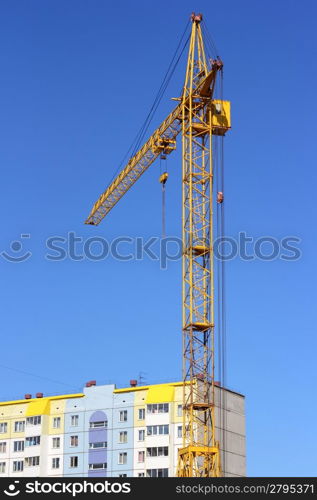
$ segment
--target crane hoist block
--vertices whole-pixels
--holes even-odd
[[[163,137],[160,137],[153,146],[152,149],[154,153],[159,153],[161,152],[165,154],[169,154],[174,150],[176,149],[176,140]]]
[[[225,135],[226,131],[231,128],[230,101],[217,100],[213,100],[211,104],[212,118],[212,130],[213,134],[218,135]]]
[[[164,185],[166,182],[168,178],[168,172],[165,172],[160,176],[159,181],[160,183]]]

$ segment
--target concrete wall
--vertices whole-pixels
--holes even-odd
[[[245,401],[244,396],[228,390],[224,390],[216,388],[215,398],[216,408],[215,414],[216,426],[216,438],[220,443],[222,468],[224,476],[230,477],[241,476],[246,476],[246,448],[245,441],[246,437],[245,428]]]

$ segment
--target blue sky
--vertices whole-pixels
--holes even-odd
[[[202,11],[225,64],[225,98],[232,101],[232,130],[226,139],[226,233],[236,237],[240,230],[255,238],[268,235],[278,239],[291,235],[300,238],[301,258],[294,263],[279,259],[269,262],[234,259],[227,264],[227,378],[229,387],[246,394],[248,476],[315,476],[317,439],[314,427],[316,411],[316,276],[314,219],[316,192],[315,156],[316,72],[315,2],[229,0],[216,3],[205,1],[118,2],[70,0],[66,1],[1,1],[0,14],[0,110],[1,218],[1,251],[16,257],[30,251],[33,256],[18,265],[0,257],[2,313],[0,319],[1,336],[0,399],[12,399],[40,391],[49,394],[79,390],[87,379],[97,379],[98,383],[114,382],[123,386],[144,371],[147,383],[181,379],[181,266],[173,261],[164,272],[156,261],[149,260],[120,262],[110,258],[100,261],[63,259],[60,263],[47,260],[45,242],[51,235],[65,237],[71,231],[85,240],[92,236],[102,236],[110,240],[122,235],[147,237],[161,235],[161,193],[158,181],[159,167],[155,163],[98,228],[82,225],[94,201],[107,185],[148,112],[191,11]],[[170,177],[167,187],[167,234],[180,235],[181,221],[180,145],[168,161]],[[173,108],[169,98],[179,94],[185,67],[182,59],[155,119],[153,127]],[[24,243],[20,253],[9,248],[14,240]],[[30,234],[30,238],[21,240],[20,234]]]

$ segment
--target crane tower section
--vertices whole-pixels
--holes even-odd
[[[223,135],[230,126],[229,119],[229,103],[212,99],[216,81],[215,76],[205,93],[196,93],[197,82],[209,73],[208,62],[214,75],[222,70],[222,62],[218,60],[209,62],[206,58],[201,29],[201,15],[193,15],[193,21],[182,102],[182,154],[183,202],[183,379],[183,447],[179,453],[178,476],[193,477],[221,476],[221,470],[219,445],[215,438],[214,341],[214,284],[213,261],[213,181],[212,134]]]

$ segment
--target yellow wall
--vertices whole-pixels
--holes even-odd
[[[171,412],[171,421],[174,423],[182,423],[182,416],[178,416],[178,404],[182,404],[183,394],[183,385],[182,381],[177,383],[170,383],[139,387],[121,389],[117,389],[113,392],[115,393],[134,392],[134,426],[138,427],[145,426],[145,420],[138,420],[138,410],[142,408],[146,409],[146,404],[159,403],[169,403]]]
[[[179,417],[178,414],[178,405],[181,404],[182,404],[183,394],[183,387],[181,386],[177,386],[179,387],[175,387],[174,400],[174,406],[172,414],[172,422],[175,423],[182,423],[182,416]]]
[[[136,391],[134,397],[135,395],[134,404],[134,426],[138,427],[145,426],[145,420],[139,420],[138,417],[138,410],[142,408],[144,408],[146,412],[146,407],[145,403],[148,390],[149,389],[145,389],[145,390]]]
[[[0,423],[7,422],[7,433],[0,433],[0,440],[7,439],[11,437],[18,438],[24,438],[24,432],[14,433],[14,422],[20,420],[24,420],[25,418],[27,408],[27,404],[25,403],[23,404],[16,404],[5,406],[0,406]]]
[[[48,431],[47,433],[51,435],[63,433],[64,431],[64,414],[66,403],[65,399],[62,401],[51,401],[50,404],[50,413],[48,425]],[[54,428],[53,426],[53,422],[55,417],[60,417],[61,419],[60,427],[58,428]]]
[[[14,423],[19,420],[25,420],[25,417],[41,415],[42,417],[42,433],[59,434],[64,431],[64,414],[66,402],[67,399],[82,397],[85,395],[81,394],[74,394],[41,398],[36,398],[28,400],[23,400],[0,402],[0,422],[7,422],[7,433],[0,433],[0,440],[12,438],[24,438],[24,432],[14,433]],[[53,428],[53,421],[54,415],[61,417],[61,424],[60,428],[56,429]]]

